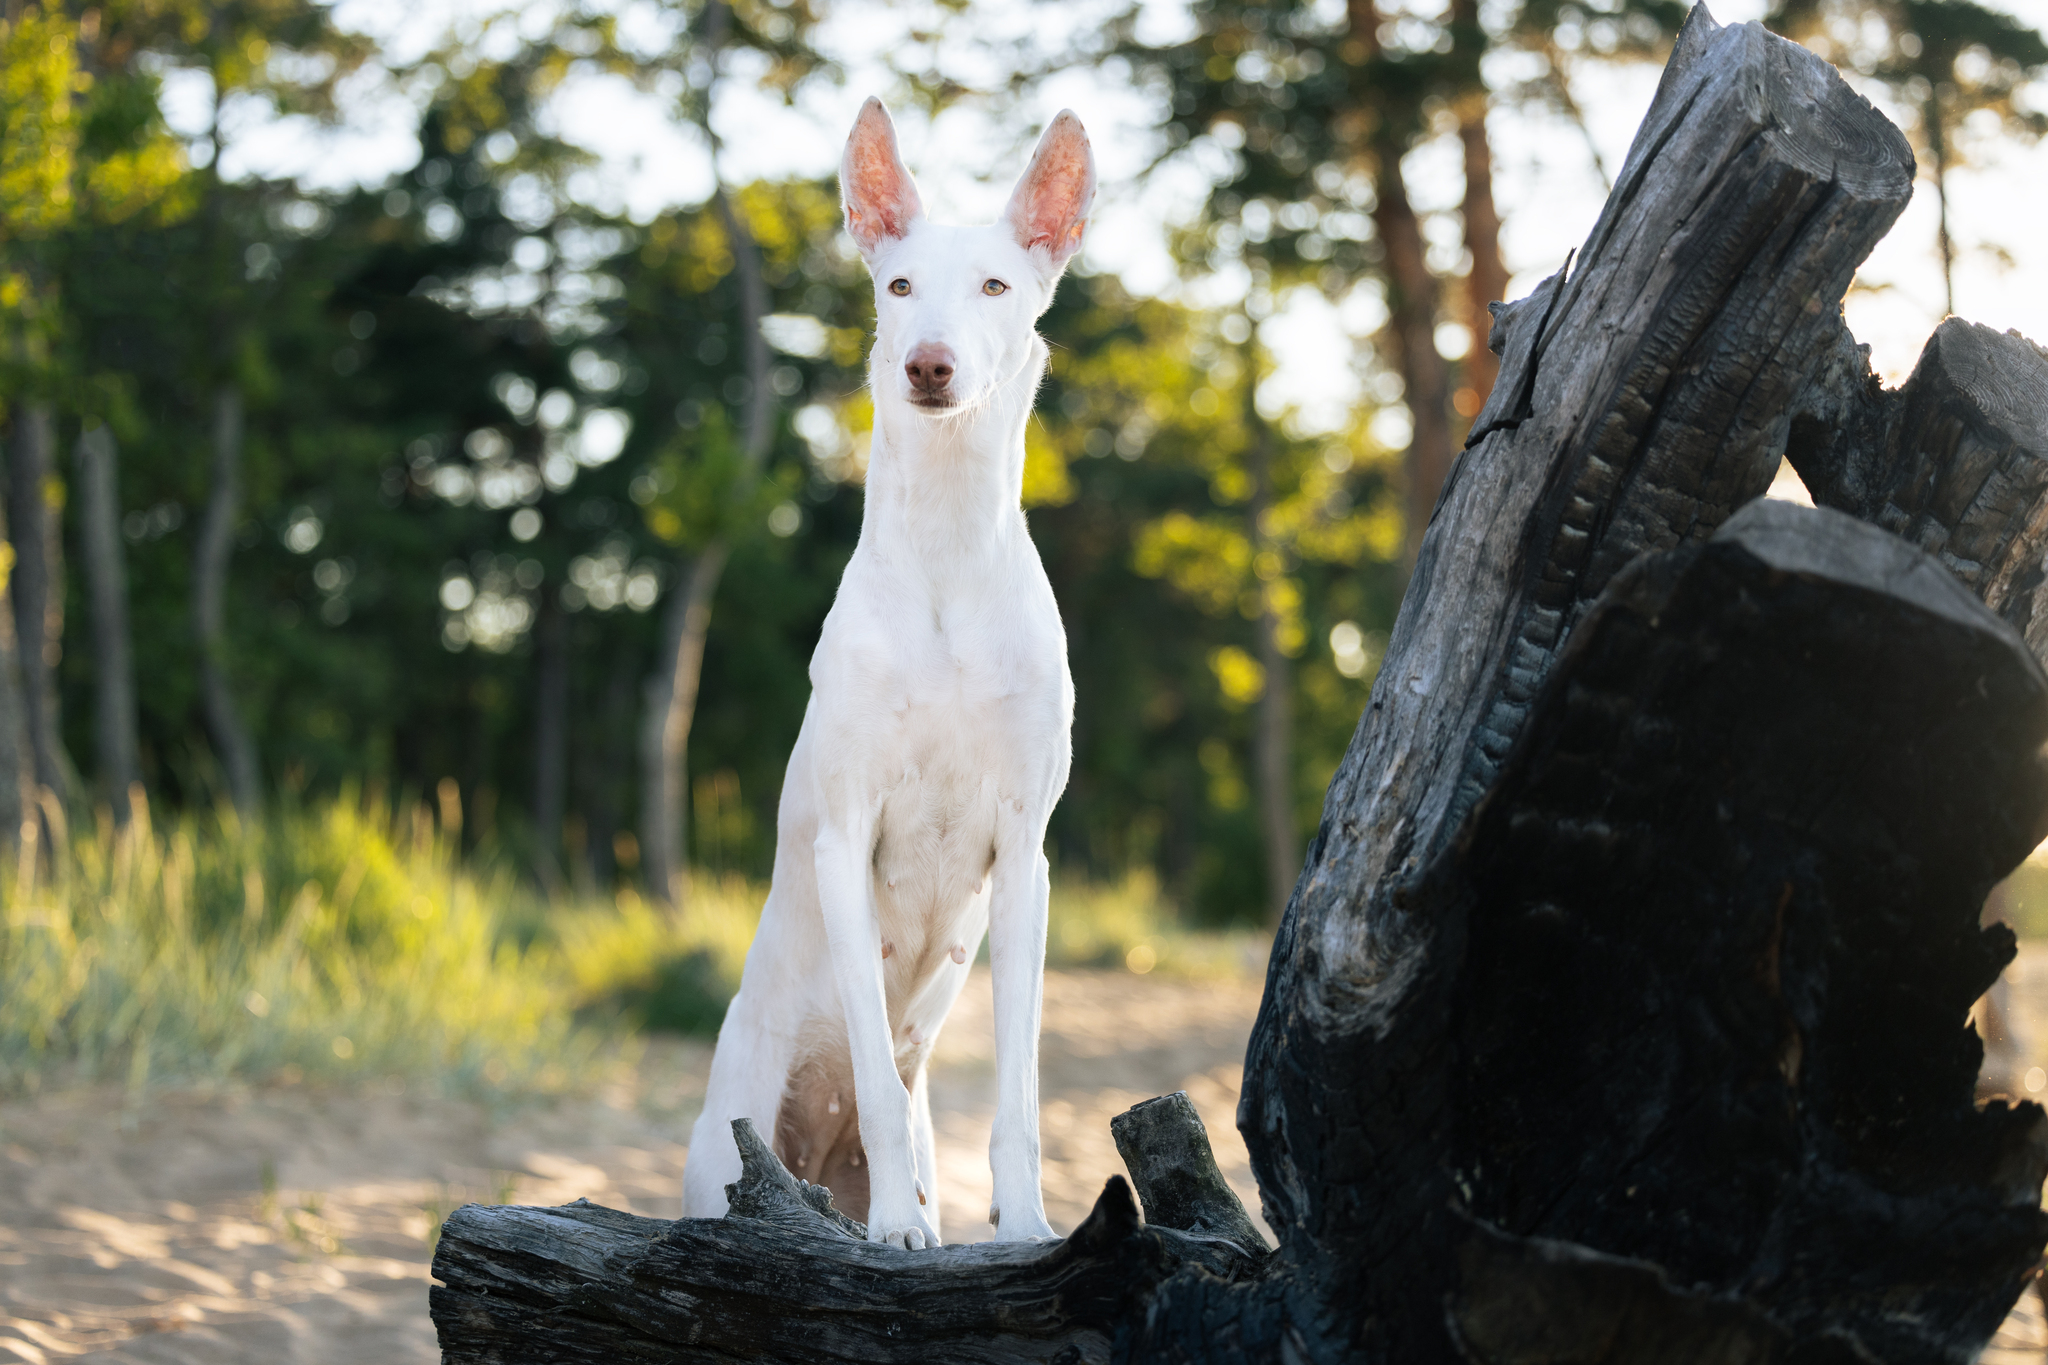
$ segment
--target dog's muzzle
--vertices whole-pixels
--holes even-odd
[[[955,371],[955,356],[949,347],[934,343],[921,343],[912,350],[904,366],[911,390],[911,401],[918,406],[930,408],[947,408],[954,405],[951,386]]]

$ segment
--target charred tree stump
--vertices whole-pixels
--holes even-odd
[[[1850,276],[1907,202],[1914,169],[1904,139],[1815,56],[1754,26],[1724,27],[1694,10],[1606,208],[1574,265],[1495,317],[1501,376],[1440,496],[1396,630],[1276,939],[1238,1116],[1278,1246],[1269,1249],[1224,1185],[1185,1101],[1142,1104],[1112,1126],[1149,1222],[1119,1179],[1065,1243],[905,1252],[870,1245],[754,1139],[729,1218],[662,1223],[599,1210],[460,1210],[443,1233],[432,1305],[449,1361],[1004,1360],[1556,1364],[1971,1361],[2041,1261],[2048,1124],[2036,1105],[1972,1101],[1981,1050],[1965,1012],[2014,953],[2010,932],[1976,925],[1985,892],[2048,832],[2048,355],[2024,340],[1949,321],[1901,391],[1884,391],[1840,317]],[[1788,455],[1820,507],[1757,502]]]

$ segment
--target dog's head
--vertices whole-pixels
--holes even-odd
[[[1000,221],[983,227],[940,226],[927,219],[914,183],[898,153],[893,124],[879,99],[868,99],[855,122],[842,162],[841,185],[847,227],[868,265],[876,287],[877,333],[871,376],[879,397],[894,397],[935,416],[972,409],[1027,363],[1034,340],[1033,324],[1051,303],[1059,277],[1079,246],[1095,188],[1094,162],[1086,133],[1072,111],[1062,111],[1047,128]]]

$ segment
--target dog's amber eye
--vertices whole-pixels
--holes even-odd
[[[989,296],[1001,295],[1007,291],[1008,286],[999,280],[991,279],[985,282],[983,286],[983,292]]]
[[[897,278],[890,283],[888,287],[890,292],[897,296],[907,296],[912,290],[909,282],[906,278]]]

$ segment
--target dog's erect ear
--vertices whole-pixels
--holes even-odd
[[[900,239],[924,212],[912,178],[900,159],[892,120],[880,100],[871,96],[863,103],[847,143],[841,167],[842,198],[847,228],[864,257],[871,257],[884,239]]]
[[[1071,110],[1062,110],[1042,135],[1030,164],[1014,190],[1006,215],[1022,246],[1035,253],[1044,251],[1053,270],[1061,269],[1079,247],[1097,183],[1091,147],[1083,126]]]

